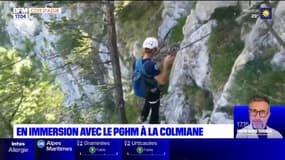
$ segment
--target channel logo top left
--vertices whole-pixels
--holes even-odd
[[[29,9],[27,8],[13,8],[13,16],[14,20],[28,20],[30,17]]]
[[[62,12],[61,8],[13,8],[13,16],[14,20],[29,20],[31,18],[31,14],[60,14]]]

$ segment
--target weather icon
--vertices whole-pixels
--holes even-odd
[[[263,19],[272,19],[272,8],[260,8],[260,18]]]
[[[94,147],[90,147],[89,149],[89,153],[94,154],[96,152],[96,148]]]

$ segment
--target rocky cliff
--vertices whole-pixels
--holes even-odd
[[[238,2],[208,2],[198,1],[195,8],[187,18],[183,31],[184,38],[180,46],[184,46],[198,39],[201,39],[191,46],[179,51],[172,72],[168,94],[164,99],[165,115],[167,123],[188,123],[192,122],[201,123],[232,123],[233,117],[233,107],[236,105],[246,105],[249,97],[255,94],[269,96],[272,100],[273,104],[280,105],[284,103],[282,99],[282,91],[284,88],[284,77],[282,57],[284,49],[271,32],[270,27],[284,40],[284,28],[280,26],[284,21],[284,9],[281,9],[284,4],[283,2],[273,2],[269,4],[248,3],[244,1]],[[258,13],[258,6],[263,7],[273,7],[273,20],[266,21],[270,26],[266,25],[265,20],[252,18],[250,14]]]

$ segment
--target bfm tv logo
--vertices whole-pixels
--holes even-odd
[[[13,15],[14,19],[22,20],[26,20],[29,19],[31,14],[60,14],[62,12],[61,8],[14,8],[13,11]]]
[[[13,17],[14,19],[23,20],[28,20],[29,18],[29,9],[27,8],[14,8],[13,11]]]

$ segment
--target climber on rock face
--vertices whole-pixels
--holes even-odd
[[[158,48],[158,42],[156,38],[152,37],[147,37],[143,43],[144,52],[142,57],[137,60],[133,67],[134,68],[133,83],[133,87],[136,95],[145,98],[145,103],[141,113],[141,122],[145,122],[151,109],[150,123],[159,123],[159,116],[160,96],[160,92],[159,85],[165,85],[168,79],[168,74],[167,74],[169,67],[173,62],[175,58],[176,54],[170,54],[166,56],[163,62],[162,70],[160,71],[156,63],[152,59]],[[136,72],[138,75],[140,76],[136,76]]]

